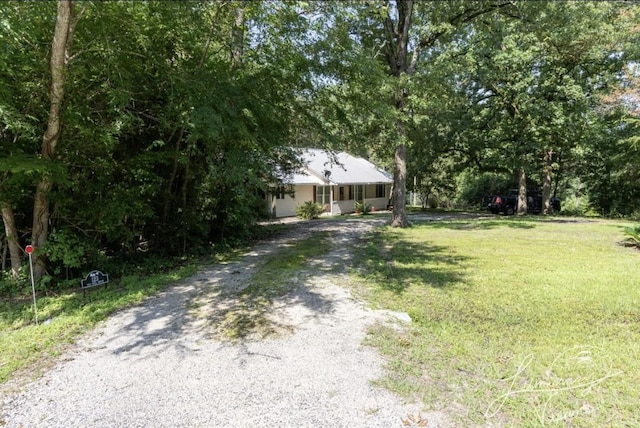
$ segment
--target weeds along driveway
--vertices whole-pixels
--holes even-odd
[[[19,393],[6,397],[0,419],[7,427],[247,427],[348,427],[447,426],[444,414],[421,412],[420,403],[406,404],[387,391],[373,386],[371,381],[382,376],[385,361],[372,349],[362,345],[368,326],[376,322],[396,322],[387,314],[370,310],[352,298],[348,290],[340,286],[347,280],[345,267],[349,265],[351,249],[370,230],[385,223],[386,218],[351,218],[296,223],[284,236],[260,244],[233,263],[214,266],[133,308],[117,313],[80,341],[74,350],[63,356],[57,366]],[[328,251],[314,256],[290,280],[294,290],[272,300],[264,314],[273,335],[263,339],[256,334],[232,341],[220,339],[220,326],[242,298],[242,291],[273,255],[295,242],[317,233],[330,235]],[[251,303],[242,309],[252,311]]]

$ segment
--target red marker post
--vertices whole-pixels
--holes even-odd
[[[35,286],[33,273],[32,254],[35,248],[31,245],[27,245],[25,248],[25,252],[28,254],[29,258],[30,272],[32,288],[34,308],[35,322],[37,326],[38,324],[37,306],[36,299]]]

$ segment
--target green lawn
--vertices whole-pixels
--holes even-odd
[[[413,320],[411,328],[402,333],[381,325],[371,330],[368,341],[389,357],[390,374],[379,382],[406,396],[420,398],[430,409],[445,409],[464,427],[471,424],[517,426],[640,426],[640,251],[619,245],[624,238],[624,222],[538,217],[514,218],[495,217],[490,219],[425,222],[403,230],[387,228],[377,231],[365,246],[359,249],[354,274],[364,286],[358,291],[376,307],[408,312]]]
[[[445,410],[460,426],[480,425],[509,426],[640,426],[640,283],[640,251],[620,245],[627,222],[536,217],[496,218],[427,222],[405,229],[380,228],[357,250],[354,274],[360,295],[376,307],[408,312],[414,321],[404,333],[381,325],[371,330],[367,341],[389,357],[389,374],[378,382],[401,394],[422,400],[428,408]],[[0,384],[17,370],[28,368],[32,373],[61,352],[66,344],[117,309],[138,303],[146,297],[195,271],[192,264],[180,270],[146,278],[133,275],[91,292],[87,298],[76,292],[38,298],[39,319],[51,321],[35,327],[29,295],[22,302],[0,301]],[[246,292],[248,300],[256,303],[287,291],[272,287],[301,268],[305,259],[328,250],[326,235],[317,235],[291,246],[270,261]],[[251,324],[231,323],[252,330]]]

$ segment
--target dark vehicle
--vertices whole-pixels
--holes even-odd
[[[486,208],[492,213],[497,214],[501,213],[507,215],[512,215],[517,211],[518,205],[518,194],[517,190],[512,190],[507,196],[498,195],[492,196]],[[538,214],[542,212],[542,194],[538,191],[527,191],[527,213]],[[561,207],[559,198],[553,197],[550,202],[551,207],[550,208],[551,213],[559,212]]]

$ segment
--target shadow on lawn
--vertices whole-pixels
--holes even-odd
[[[389,238],[380,246],[381,236],[376,236],[360,254],[361,265],[368,274],[374,277],[375,282],[383,289],[400,294],[413,285],[419,285],[441,289],[463,285],[465,281],[464,270],[464,265],[468,258],[456,254],[455,250],[449,247],[432,245],[427,243],[418,243],[400,238]]]
[[[538,225],[538,221],[530,217],[518,218],[510,218],[506,219],[501,218],[488,220],[484,219],[458,220],[436,221],[431,220],[414,222],[413,225],[419,227],[427,227],[441,229],[464,230],[486,230],[500,228],[525,229],[535,229]]]

